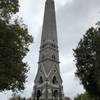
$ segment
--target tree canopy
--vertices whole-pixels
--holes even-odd
[[[90,96],[86,91],[84,94],[81,94],[74,98],[74,100],[97,100],[99,99],[95,99],[95,98]]]
[[[18,20],[11,21],[11,19],[12,15],[17,13],[19,9],[19,4],[18,0],[0,0],[0,91],[9,90],[17,91],[18,90],[20,91],[24,89],[24,85],[27,75],[26,77],[26,73],[28,70],[28,66],[26,62],[23,62],[23,60],[29,50],[28,47],[33,40],[31,35],[28,34],[28,30],[26,26]]]
[[[3,20],[7,19],[11,17],[11,15],[16,14],[19,10],[19,0],[0,0],[0,19],[4,19]]]
[[[86,90],[86,91],[92,95],[96,96],[96,97],[100,96],[100,25],[98,25],[98,26],[94,28],[95,27],[91,27],[85,34],[78,44],[77,48],[75,49],[74,50],[74,54],[76,62],[76,65],[77,69],[76,74],[79,78],[81,82]]]

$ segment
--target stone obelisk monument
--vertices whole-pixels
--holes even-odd
[[[42,34],[41,41],[40,51],[39,55],[38,70],[36,77],[34,83],[35,81],[35,84],[33,90],[32,100],[64,100],[63,88],[62,83],[62,79],[60,75],[59,62],[59,55],[58,46],[57,33],[56,22],[55,7],[54,0],[46,0],[45,9],[44,18]]]

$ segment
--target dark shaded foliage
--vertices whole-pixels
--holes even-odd
[[[78,96],[73,99],[76,100],[99,100],[100,98],[98,97],[94,97],[89,94],[90,93],[85,92],[84,94],[76,95]]]
[[[8,20],[10,18],[12,14],[16,14],[19,10],[19,0],[0,0],[0,20],[2,18],[4,21],[5,19]]]
[[[74,51],[75,61],[76,59],[76,65],[77,69],[76,74],[79,78],[84,87],[88,93],[92,95],[97,97],[100,96],[100,34],[99,36],[100,32],[100,28],[99,28],[100,26],[98,25],[99,26],[95,28],[93,28],[93,27],[89,29],[80,41],[77,47]]]
[[[25,57],[27,52],[29,51],[28,47],[31,42],[32,42],[32,38],[28,33],[27,28],[23,27],[25,26],[20,26],[19,23],[16,23],[12,25],[6,25],[5,22],[3,22],[1,20],[0,24],[0,90],[3,90],[7,89],[8,90],[13,89],[13,90],[17,88],[18,88],[18,90],[24,89],[24,85],[26,77],[25,73],[28,71],[27,66],[27,64],[23,62],[23,58]],[[1,21],[2,23],[1,25]]]
[[[18,90],[20,91],[24,89],[24,85],[26,78],[26,73],[28,70],[28,68],[27,63],[23,62],[23,59],[26,55],[29,50],[28,47],[32,41],[32,36],[28,34],[28,31],[26,26],[22,23],[21,23],[16,19],[15,21],[11,21],[11,19],[12,15],[17,13],[19,9],[19,4],[18,0],[0,0],[0,91],[9,90],[17,91]],[[12,23],[14,24],[11,24]]]

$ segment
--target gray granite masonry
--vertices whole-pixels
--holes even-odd
[[[45,9],[44,18],[42,34],[41,41],[40,51],[39,55],[38,70],[36,77],[34,83],[35,81],[35,84],[33,90],[32,100],[64,100],[64,96],[62,83],[62,79],[60,75],[59,62],[59,57],[58,44],[57,35],[56,20],[55,9],[54,0],[47,0],[45,5]]]

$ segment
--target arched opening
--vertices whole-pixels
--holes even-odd
[[[43,79],[42,76],[40,76],[39,81],[40,85],[41,84],[43,83]]]
[[[53,98],[56,100],[57,100],[58,96],[58,92],[59,91],[55,90],[53,92]]]
[[[52,83],[55,84],[57,83],[57,80],[55,76],[54,76],[52,80]]]
[[[37,100],[40,100],[40,98],[42,94],[40,90],[38,90],[37,93]]]

